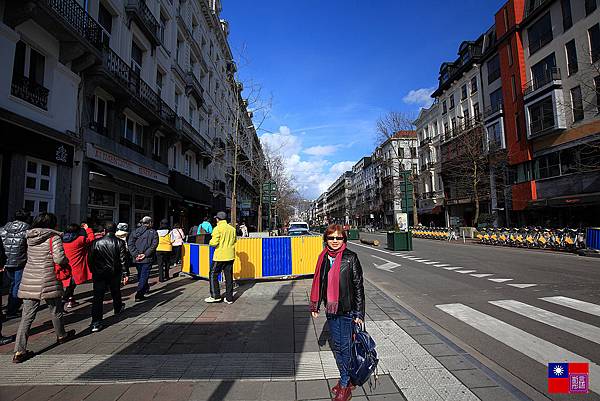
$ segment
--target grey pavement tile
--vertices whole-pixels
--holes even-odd
[[[45,401],[49,398],[63,390],[66,386],[48,385],[40,385],[32,388],[28,391],[23,394],[14,400],[18,401]]]
[[[101,385],[97,387],[95,391],[85,398],[85,401],[115,401],[119,399],[127,390],[130,386],[130,384],[109,384],[107,385]]]
[[[469,369],[473,369],[474,367],[467,359],[462,356],[458,355],[452,355],[448,356],[441,356],[437,357],[438,361],[448,369],[451,371]]]
[[[221,393],[223,388],[220,382],[198,382],[193,384],[193,388],[191,393],[189,396],[189,401],[203,401],[225,399],[217,397],[224,394]]]
[[[391,376],[387,375],[380,375],[376,381],[375,381],[373,377],[372,382],[373,386],[370,386],[368,382],[363,385],[362,388],[367,396],[383,394],[394,394],[399,392],[399,389],[396,385]]]
[[[409,388],[401,390],[404,397],[405,397],[407,401],[442,401],[442,399],[436,391],[432,388],[426,385],[422,387]],[[453,401],[458,401],[457,399]]]
[[[330,391],[328,387],[328,382],[325,380],[308,380],[306,381],[300,381],[296,382],[296,392],[298,400],[305,400],[323,398],[328,398],[330,395]]]
[[[483,388],[474,388],[470,390],[482,401],[516,401],[520,399],[516,397],[511,393],[505,389],[500,387],[487,387]]]
[[[30,386],[0,386],[0,400],[5,401],[13,401],[26,392],[34,388]]]
[[[406,332],[407,333],[414,336],[416,335],[420,335],[431,334],[428,328],[425,326],[421,324],[417,324],[410,326],[403,326],[399,324]]]
[[[262,401],[281,401],[296,400],[296,386],[294,382],[282,382],[268,382],[262,383],[262,391],[260,399]]]
[[[407,369],[403,371],[392,371],[390,374],[393,380],[398,387],[403,390],[410,388],[421,388],[430,387],[424,377],[419,374],[415,369]]]
[[[401,393],[398,393],[394,394],[386,394],[374,395],[368,396],[368,401],[406,401],[406,399]],[[356,398],[354,397],[351,399],[356,401],[362,398],[367,400],[367,398],[359,397]]]
[[[135,383],[128,387],[127,389],[118,400],[121,401],[143,401],[152,400],[160,388],[164,383]]]
[[[438,394],[445,401],[454,401],[458,400],[463,401],[479,401],[479,398],[472,393],[471,391],[461,384],[457,386],[450,386],[436,387],[435,389]]]
[[[439,344],[443,343],[441,339],[434,335],[430,334],[425,334],[423,335],[413,335],[413,337],[418,343],[422,345],[429,344]]]
[[[194,387],[194,383],[162,383],[159,389],[154,396],[154,400],[159,401],[187,401],[192,393]]]
[[[478,369],[471,369],[469,370],[462,370],[454,371],[453,374],[463,383],[470,389],[474,388],[483,387],[496,387],[497,385],[495,381],[494,381]]]
[[[448,345],[442,343],[440,344],[422,344],[424,349],[430,354],[435,357],[446,356],[456,356],[457,352],[450,348]]]

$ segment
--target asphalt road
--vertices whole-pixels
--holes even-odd
[[[575,400],[600,400],[600,311],[600,258],[590,258],[552,252],[462,244],[422,239],[413,239],[413,252],[387,252],[385,235],[361,233],[361,238],[378,239],[383,243],[376,248],[353,242],[349,247],[358,253],[367,278],[454,342],[469,351],[482,362],[533,399]],[[566,396],[548,395],[547,390],[547,362],[590,362],[590,393]]]

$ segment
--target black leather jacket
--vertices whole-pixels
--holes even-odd
[[[358,317],[364,320],[365,308],[365,300],[362,268],[360,262],[356,253],[346,248],[342,255],[340,270],[340,282],[338,310],[338,314],[343,314],[352,313],[354,317]],[[322,300],[326,300],[327,280],[327,273],[329,269],[329,261],[326,254],[320,271],[321,275],[320,280],[321,285],[318,308]]]
[[[23,269],[27,261],[27,245],[26,232],[29,228],[29,224],[16,220],[8,223],[0,229],[0,236],[2,239],[6,256],[6,260],[5,267],[9,269]]]
[[[129,276],[129,270],[126,265],[127,251],[126,245],[124,241],[116,237],[114,233],[107,233],[106,235],[93,241],[88,256],[89,267],[94,277],[107,277],[120,275]]]

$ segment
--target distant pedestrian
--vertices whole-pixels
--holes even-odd
[[[242,221],[240,225],[241,236],[243,237],[247,237],[249,236],[248,229],[244,221]]]
[[[139,301],[145,299],[145,294],[149,292],[149,287],[148,280],[153,260],[158,244],[158,237],[157,233],[152,227],[152,217],[146,216],[141,219],[141,225],[129,236],[128,247],[130,253],[136,266],[138,278],[138,285],[137,292],[134,300]]]
[[[29,212],[23,209],[16,211],[13,221],[7,223],[4,227],[0,228],[0,237],[3,243],[6,256],[5,269],[5,273],[9,280],[9,286],[7,310],[7,318],[11,318],[18,317],[19,309],[22,303],[18,296],[18,292],[23,273],[24,268],[27,261],[27,243],[26,232],[30,227],[31,218]]]
[[[0,289],[2,285],[2,279],[6,261],[6,256],[1,236],[0,239]],[[0,345],[6,345],[14,340],[14,336],[2,336],[2,322],[3,320],[1,315],[0,317]]]
[[[185,236],[180,224],[179,223],[175,223],[171,232],[171,238],[173,242],[172,247],[173,248],[172,253],[172,258],[171,263],[174,265],[178,265],[181,261],[181,251],[183,244]]]
[[[126,284],[129,278],[129,270],[126,266],[127,254],[126,242],[116,237],[116,227],[114,223],[110,222],[105,225],[105,235],[101,238],[93,242],[89,254],[89,263],[93,276],[93,294],[92,315],[91,332],[99,332],[103,327],[102,323],[103,315],[103,300],[107,289],[110,291],[113,302],[113,309],[116,316],[124,310],[125,306],[122,300],[120,287],[121,283]]]
[[[209,244],[212,237],[213,229],[213,227],[210,222],[208,217],[204,217],[203,221],[199,227],[198,228],[198,233],[199,235],[203,235],[203,239],[202,243],[205,244]]]
[[[76,286],[84,283],[93,277],[89,269],[87,259],[89,247],[94,239],[94,234],[92,229],[88,227],[85,222],[80,225],[74,224],[69,225],[63,236],[63,247],[71,269],[71,278],[62,282],[65,289],[63,299],[65,303],[65,308],[69,309],[78,305],[74,297],[74,293]]]
[[[57,221],[56,216],[51,213],[40,213],[35,219],[27,233],[27,260],[18,294],[19,298],[23,299],[23,311],[16,338],[15,351],[13,363],[21,363],[35,355],[32,351],[27,350],[27,341],[30,328],[36,316],[42,299],[46,301],[50,311],[53,325],[57,338],[57,342],[61,344],[74,337],[76,331],[72,330],[65,332],[63,321],[63,307],[62,303],[63,287],[56,274],[56,265],[63,268],[69,264],[65,255],[60,231],[56,231]]]
[[[159,282],[163,282],[169,279],[170,262],[172,257],[172,240],[169,227],[168,220],[164,219],[160,221],[159,229],[157,230],[158,238],[158,245],[156,249],[157,260],[159,276]]]
[[[313,318],[318,318],[320,303],[324,304],[334,354],[340,375],[340,380],[331,390],[335,396],[334,401],[347,401],[352,397],[351,392],[353,388],[350,382],[350,375],[351,349],[353,329],[352,323],[362,324],[365,312],[365,302],[362,267],[356,253],[346,248],[347,234],[340,225],[333,224],[327,227],[323,238],[326,246],[319,256],[315,270],[310,297],[310,310]]]
[[[195,224],[189,229],[187,237],[187,242],[194,243],[196,243],[196,239],[199,231],[199,225]]]
[[[237,239],[236,235],[235,228],[227,223],[227,216],[225,212],[221,211],[214,217],[217,221],[217,225],[213,231],[210,246],[215,247],[212,266],[210,268],[210,290],[211,296],[204,300],[209,303],[222,301],[218,279],[218,275],[222,272],[225,274],[226,288],[225,302],[228,304],[233,304],[233,266],[235,258],[235,244]]]
[[[126,242],[127,244],[128,234],[129,234],[128,229],[129,228],[127,223],[118,223],[117,226],[117,230],[115,234],[116,237]]]

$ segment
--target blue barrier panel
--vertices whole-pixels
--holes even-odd
[[[587,230],[586,237],[586,247],[589,249],[600,250],[600,228],[596,227],[592,228],[588,228]]]
[[[190,244],[190,273],[198,275],[200,272],[199,248],[200,247],[196,244]]]
[[[262,242],[262,277],[277,276],[284,276],[292,274],[292,262],[291,241],[291,237],[275,237],[271,238],[264,238]]]

